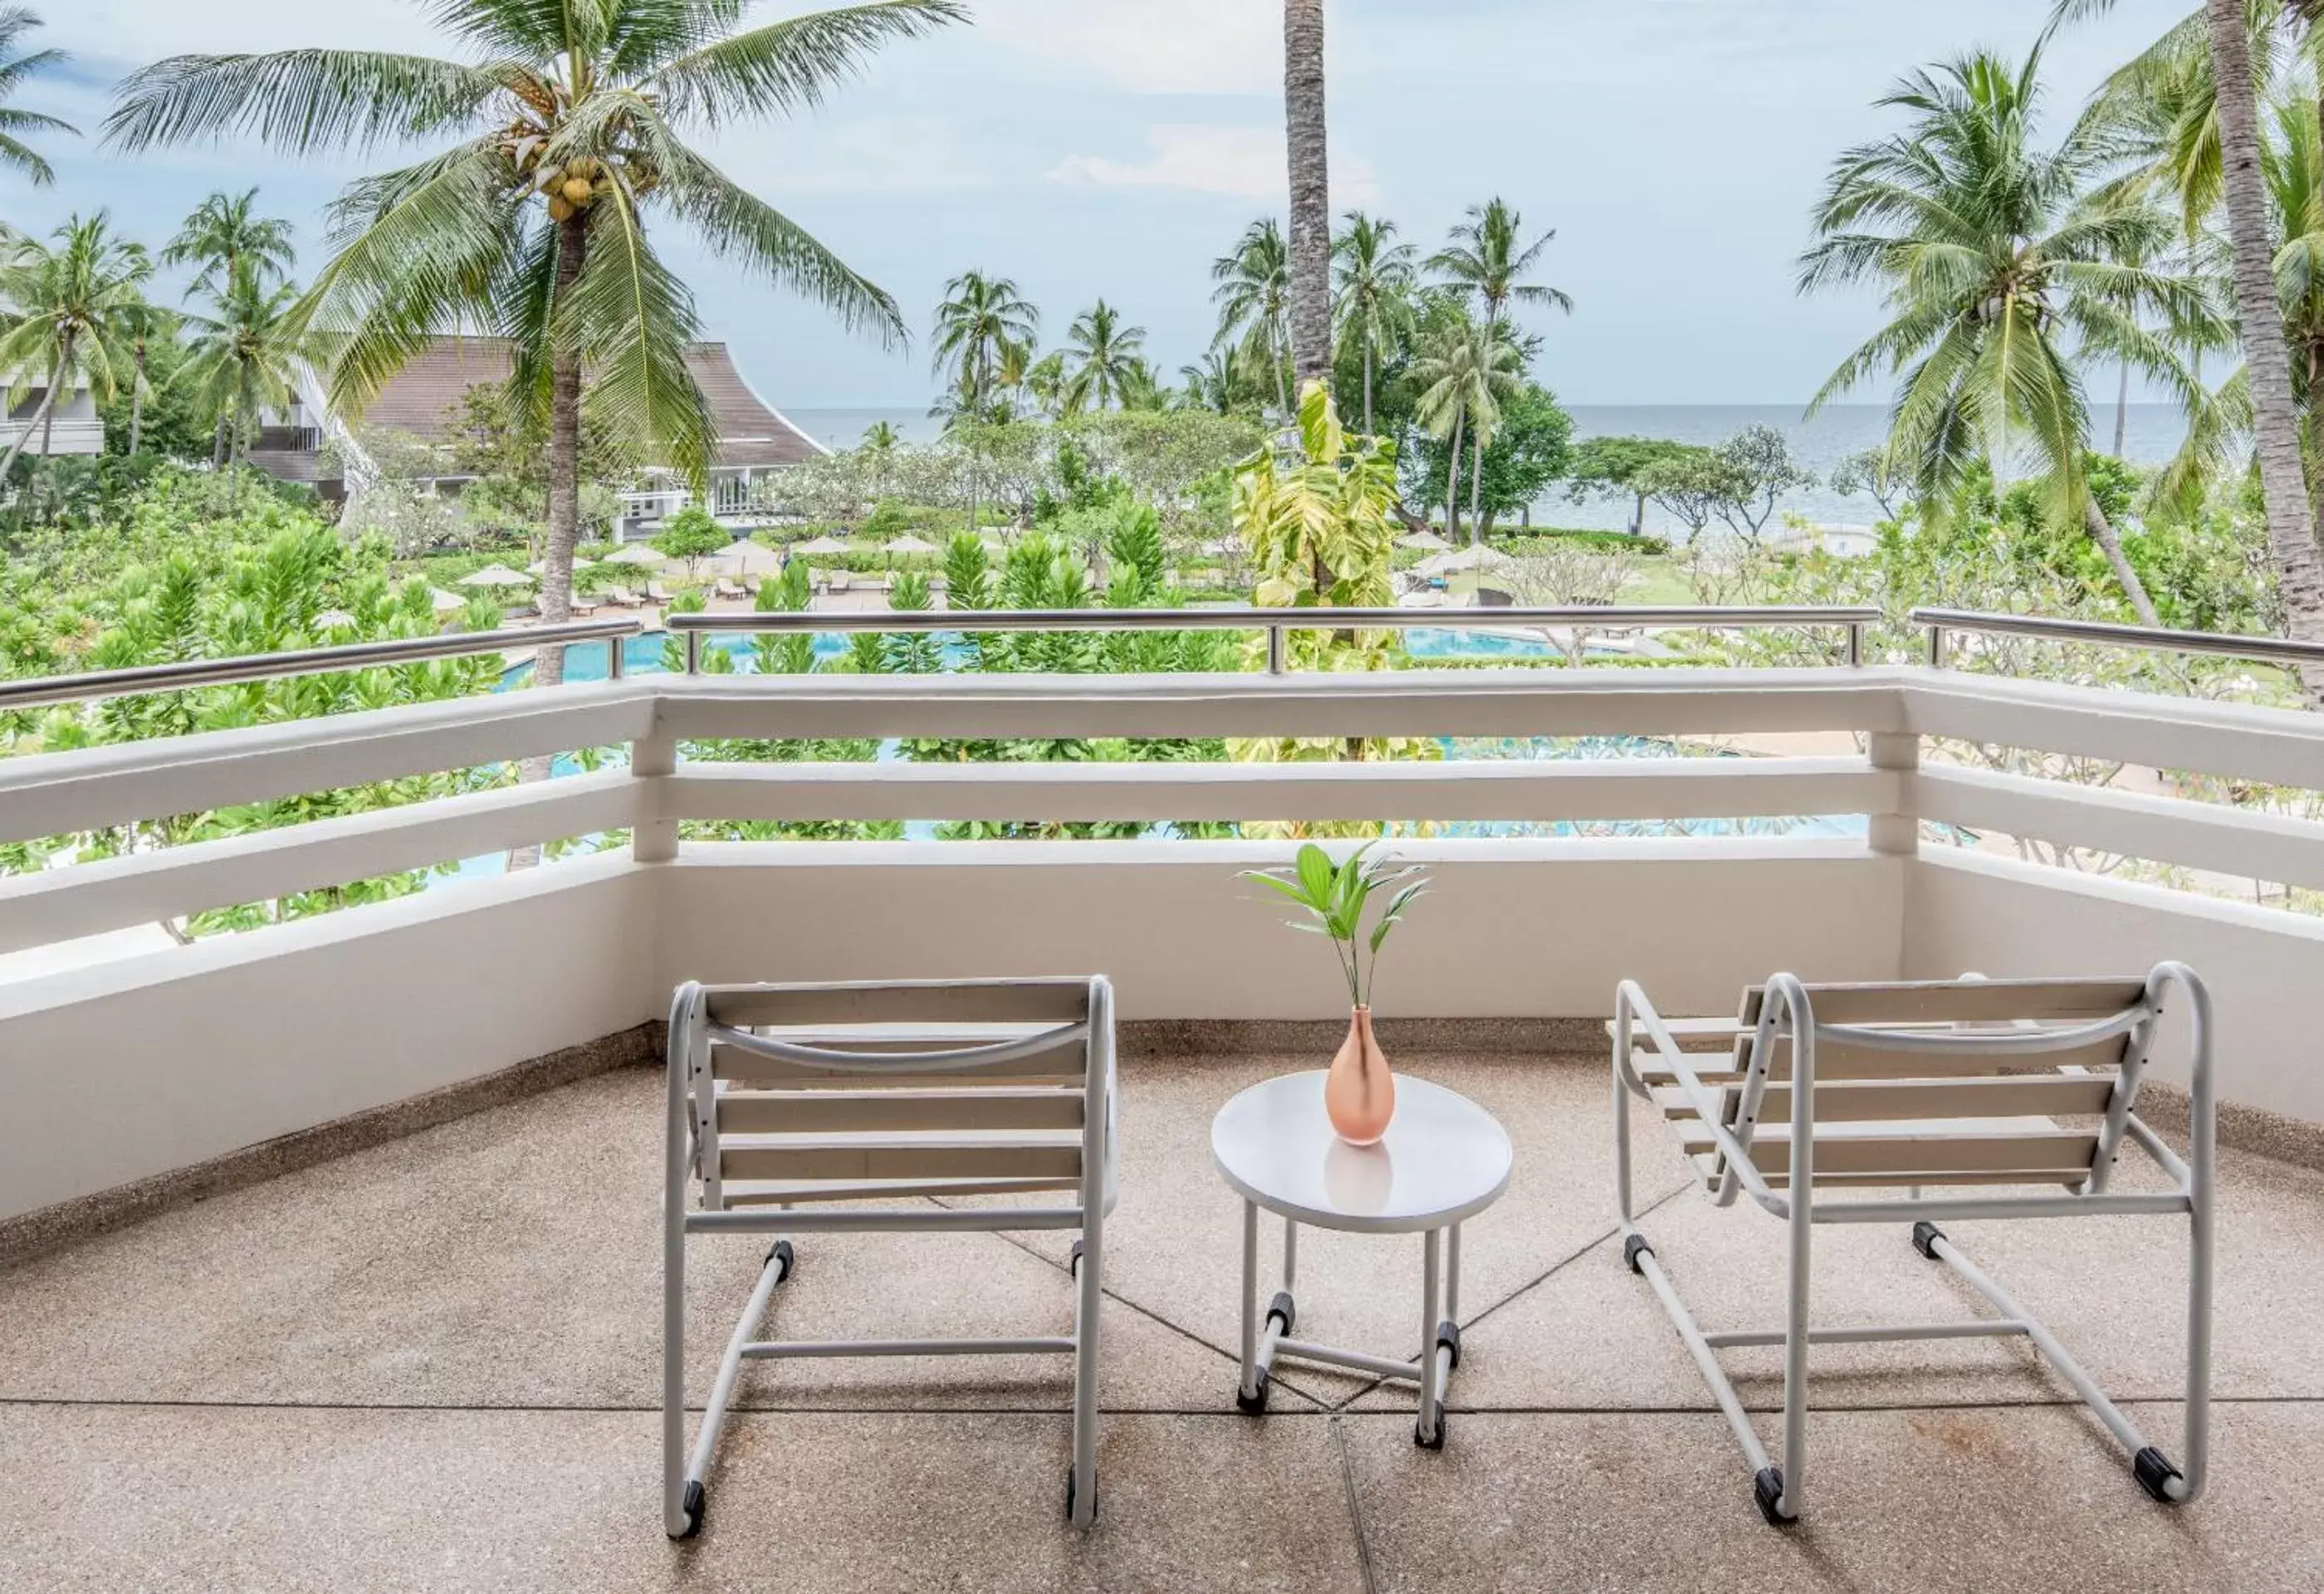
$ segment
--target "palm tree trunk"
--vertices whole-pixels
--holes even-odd
[[[141,336],[136,343],[133,387],[133,401],[129,452],[133,457],[141,451],[142,433],[142,401],[145,381],[147,349],[144,339]]]
[[[2244,0],[2205,0],[2213,61],[2236,299],[2253,406],[2269,546],[2292,637],[2324,642],[2324,558],[2319,555],[2273,263],[2265,187]],[[2307,666],[2301,672],[2310,705],[2324,705],[2324,667]]]
[[[50,373],[47,401],[42,407],[41,455],[45,459],[51,456],[56,396],[67,370],[70,369],[75,338],[69,330],[60,341],[58,357]]]
[[[1365,432],[1368,437],[1377,437],[1374,413],[1374,353],[1370,339],[1367,337],[1365,341],[1363,364]]]
[[[573,564],[578,530],[578,466],[582,374],[578,352],[562,347],[552,352],[547,530],[538,606],[542,624],[558,624],[569,619]],[[586,219],[577,214],[560,223],[553,301],[562,304],[583,267],[586,248]],[[551,647],[537,653],[533,683],[538,687],[562,684],[564,650]],[[534,783],[550,778],[551,759],[544,756],[521,760],[518,771],[519,783]],[[530,868],[540,861],[540,847],[536,844],[512,850],[507,862],[511,871]],[[622,638],[608,639],[608,648],[622,646]]]
[[[2141,623],[2151,628],[2160,628],[2160,617],[2148,592],[2127,558],[2117,535],[2094,494],[2085,496],[2084,517],[2086,529],[2105,556],[2117,581],[2137,613]]]
[[[5,456],[0,458],[0,483],[5,483],[18,456],[24,452],[36,426],[42,423],[53,404],[56,388],[52,379],[44,394],[41,404],[32,415],[26,419],[14,442],[10,445]]]
[[[1459,541],[1459,482],[1465,417],[1465,407],[1456,411],[1456,419],[1448,461],[1447,515],[1447,540],[1457,545]]]
[[[1268,346],[1271,364],[1275,373],[1280,405],[1287,424],[1296,424],[1296,413],[1292,403],[1278,327],[1277,321],[1270,321],[1268,327]]]
[[[1472,456],[1470,475],[1470,512],[1472,540],[1482,540],[1482,513],[1480,504],[1482,451],[1484,441],[1483,428],[1479,428],[1472,434]]]
[[[2114,433],[2113,454],[2116,458],[2124,458],[2126,440],[2126,415],[2131,373],[2129,362],[2126,359],[2122,363],[2118,389],[2116,421]]]
[[[1285,72],[1290,210],[1288,250],[1293,350],[1297,385],[1330,381],[1331,314],[1330,273],[1331,249],[1325,97],[1323,0],[1285,0]]]

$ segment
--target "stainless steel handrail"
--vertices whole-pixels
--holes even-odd
[[[0,681],[0,710],[16,710],[67,703],[441,659],[632,636],[644,630],[641,619],[630,617],[567,622],[558,625],[370,641],[216,659],[196,659],[79,674]],[[622,674],[622,650],[616,645],[610,651],[609,674]]]
[[[1987,613],[1935,607],[1917,607],[1909,612],[1909,622],[1929,629],[1928,661],[1932,668],[1945,667],[1948,638],[1954,632],[2027,637],[2038,640],[2082,642],[2165,651],[2190,652],[2293,664],[2324,663],[2324,644],[2282,638],[2152,628],[2110,622]]]
[[[685,640],[688,672],[698,668],[701,636],[706,633],[794,632],[1044,632],[1208,630],[1265,632],[1270,674],[1286,672],[1286,637],[1292,631],[1535,628],[1565,624],[1596,630],[1651,629],[1732,630],[1828,626],[1847,628],[1849,664],[1862,663],[1864,632],[1883,618],[1881,610],[1869,605],[1714,606],[1566,605],[1445,609],[1370,608],[1261,608],[1011,610],[1001,611],[791,611],[671,613],[665,623]]]

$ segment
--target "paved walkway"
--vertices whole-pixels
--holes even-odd
[[[1602,1063],[1409,1056],[1399,1064],[1474,1095],[1510,1125],[1519,1161],[1509,1194],[1468,1230],[1464,1353],[1443,1452],[1416,1449],[1407,1396],[1287,1368],[1264,1421],[1234,1413],[1238,1206],[1208,1168],[1208,1118],[1237,1088],[1312,1058],[1157,1058],[1125,1064],[1125,1193],[1109,1242],[1099,1525],[1084,1537],[1062,1522],[1069,1387],[1063,1360],[753,1363],[714,1480],[704,1536],[675,1546],[661,1535],[657,1488],[659,1079],[645,1071],[605,1076],[169,1215],[0,1276],[0,1589],[652,1590],[1301,1590],[1657,1589],[2319,1589],[2324,1576],[2324,1175],[2230,1155],[2224,1181],[2215,1494],[2184,1512],[2147,1503],[2109,1441],[2015,1345],[1969,1341],[1824,1351],[1810,1520],[1784,1533],[1760,1523],[1741,1460],[1659,1309],[1612,1247]],[[1058,1333],[1071,1319],[1061,1237],[838,1237],[804,1242],[774,1322],[805,1334]],[[1950,1227],[2176,1449],[2181,1230],[2163,1221]],[[1657,1251],[1716,1323],[1775,1321],[1781,1226],[1687,1195],[1658,1124],[1639,1124],[1641,1166]],[[1418,1243],[1310,1234],[1301,1247],[1301,1331],[1404,1356],[1415,1350]],[[1829,1321],[1964,1314],[1970,1301],[1890,1230],[1821,1230],[1818,1280]],[[698,1389],[763,1248],[736,1239],[696,1267],[693,1341]],[[1778,1402],[1775,1353],[1738,1354],[1755,1407]]]

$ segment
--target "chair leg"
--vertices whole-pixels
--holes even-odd
[[[1803,1507],[1806,1468],[1806,1435],[1812,1203],[1811,1192],[1795,1180],[1790,1193],[1789,1245],[1785,1336],[1783,1470],[1763,1470],[1754,1482],[1762,1514],[1773,1524],[1796,1521]]]
[[[699,1483],[688,1484],[686,1474],[684,1384],[685,1373],[684,1238],[682,1225],[671,1224],[666,1232],[664,1265],[662,1431],[663,1470],[663,1504],[666,1533],[673,1539],[691,1538],[698,1530],[702,1521],[702,1492]]]
[[[1099,1395],[1098,1381],[1102,1270],[1102,1202],[1085,1211],[1081,1266],[1076,1279],[1075,1369],[1073,1424],[1073,1460],[1067,1491],[1067,1516],[1074,1526],[1087,1527],[1093,1522],[1096,1506],[1096,1429]]]

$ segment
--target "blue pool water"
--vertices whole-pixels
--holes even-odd
[[[1406,650],[1416,659],[1547,658],[1558,651],[1544,639],[1524,633],[1439,628],[1416,628],[1406,633]],[[607,679],[609,642],[574,643],[566,650],[565,678],[577,683]],[[629,674],[663,673],[667,632],[650,632],[623,640],[625,672]],[[708,635],[703,648],[727,655],[738,673],[752,673],[756,660],[752,641],[747,635]],[[814,652],[818,660],[835,660],[845,655],[849,643],[844,634],[818,632],[814,635]],[[530,680],[533,667],[529,659],[503,670],[500,690],[521,686]],[[942,638],[945,665],[957,668],[966,662],[966,646],[958,637],[946,634]]]

